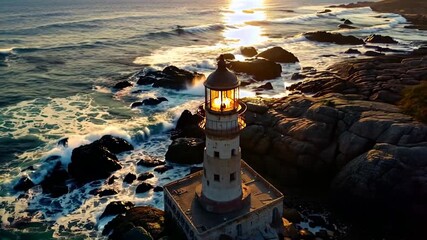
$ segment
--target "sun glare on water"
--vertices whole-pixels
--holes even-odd
[[[230,25],[237,26],[236,28],[229,28],[225,30],[223,34],[227,41],[235,42],[238,45],[250,45],[260,43],[266,40],[266,37],[262,36],[263,31],[260,26],[253,26],[245,25],[246,22],[255,21],[259,21],[266,20],[266,14],[262,9],[264,6],[264,0],[255,0],[251,1],[245,0],[232,0],[229,5],[228,10],[231,10],[224,15],[224,21],[226,25]]]

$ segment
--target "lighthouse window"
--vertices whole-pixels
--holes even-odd
[[[220,182],[218,181],[220,181],[220,177],[219,174],[214,174],[214,181]]]
[[[234,156],[236,155],[236,149],[232,149],[231,151],[231,155]]]
[[[214,157],[219,158],[219,152],[218,151],[214,151]]]
[[[234,181],[236,178],[236,173],[234,172],[230,174],[230,182]]]

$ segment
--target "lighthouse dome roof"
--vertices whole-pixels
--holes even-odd
[[[218,62],[218,66],[216,70],[208,76],[207,80],[204,83],[205,86],[210,89],[217,90],[222,90],[233,89],[239,86],[240,82],[235,74],[231,72],[227,69],[226,64],[224,60],[223,55],[221,55]]]

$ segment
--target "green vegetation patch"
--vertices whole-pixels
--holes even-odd
[[[403,90],[403,96],[400,102],[399,101],[399,105],[404,112],[414,117],[418,120],[422,122],[427,123],[427,81],[423,81],[421,84],[413,86],[408,87]]]

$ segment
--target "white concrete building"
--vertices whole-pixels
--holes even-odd
[[[239,102],[239,88],[240,82],[234,74],[227,70],[225,62],[221,55],[218,65],[218,69],[210,75],[204,83],[205,87],[204,121],[200,125],[206,132],[206,145],[204,155],[203,170],[182,179],[167,184],[164,189],[166,215],[174,220],[183,231],[188,239],[216,240],[226,236],[232,239],[278,239],[277,232],[281,231],[282,222],[281,218],[283,211],[283,196],[280,192],[257,173],[241,159],[240,140],[240,132],[246,125],[242,115],[246,109],[245,105]]]

